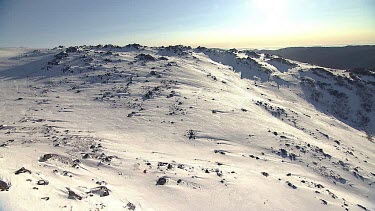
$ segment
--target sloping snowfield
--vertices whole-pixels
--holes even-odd
[[[375,73],[371,71],[350,72],[323,68],[249,51],[223,50],[177,46],[154,48],[135,45],[122,46],[87,46],[47,49],[0,49],[0,210],[286,210],[375,210],[375,94]]]

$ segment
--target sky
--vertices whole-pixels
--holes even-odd
[[[85,45],[108,44],[125,45],[131,43],[137,43],[149,46],[173,45],[180,44],[184,45],[226,48],[275,48],[297,46],[335,46],[348,45],[375,44],[375,0],[0,0],[0,47],[54,47],[60,45]]]

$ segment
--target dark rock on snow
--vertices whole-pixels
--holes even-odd
[[[3,182],[5,181],[0,180],[0,191],[8,191],[10,189],[11,185],[9,183]]]
[[[167,177],[163,176],[165,177],[160,177],[157,181],[156,185],[165,185],[167,182]]]
[[[23,173],[27,173],[31,174],[31,171],[23,167],[21,168],[14,173],[17,175]]]

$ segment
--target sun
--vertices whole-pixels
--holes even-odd
[[[245,3],[248,12],[244,14],[244,20],[241,24],[241,26],[237,27],[237,30],[232,30],[233,32],[246,37],[256,37],[260,39],[265,39],[265,37],[274,36],[280,37],[286,35],[294,33],[295,28],[295,20],[292,20],[289,15],[289,11],[292,6],[290,3],[291,0],[246,0]]]

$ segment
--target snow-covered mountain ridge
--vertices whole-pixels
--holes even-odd
[[[18,49],[2,49],[0,55],[0,190],[0,210],[95,210],[230,210],[375,210],[375,190],[374,140],[375,122],[375,71],[366,69],[349,71],[324,68],[289,60],[275,56],[248,51],[210,49],[202,47],[194,48],[184,46],[150,47],[135,44],[122,47],[110,45],[102,46],[78,46],[36,50]]]

